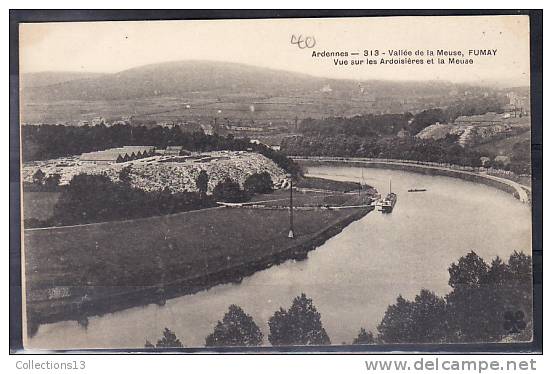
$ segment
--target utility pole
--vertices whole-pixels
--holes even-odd
[[[290,214],[290,228],[288,236],[288,238],[294,239],[293,218],[293,182],[291,174],[290,177],[290,200],[289,204]]]

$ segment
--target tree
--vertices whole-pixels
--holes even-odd
[[[131,181],[131,173],[132,167],[131,165],[127,165],[121,169],[118,175],[120,181],[125,184],[128,185],[130,185]]]
[[[433,343],[445,341],[448,334],[446,307],[446,303],[444,298],[438,296],[434,293],[425,289],[421,289],[420,294],[415,297],[413,305],[413,315],[412,317],[415,322],[412,329],[412,337],[419,342],[424,343]]]
[[[482,258],[477,255],[474,251],[470,251],[468,254],[460,259],[457,264],[452,264],[449,269],[449,284],[453,289],[470,288],[475,288],[479,286],[485,278],[489,269],[488,266]]]
[[[331,344],[329,337],[322,325],[320,314],[313,304],[312,300],[303,293],[294,299],[291,307],[287,311],[282,308],[273,315],[268,321],[270,332],[268,338],[269,342],[274,346],[285,345],[326,345]]]
[[[530,329],[532,318],[532,284],[531,257],[521,252],[514,252],[506,264],[497,256],[489,265],[472,250],[449,267],[450,278],[449,283],[453,289],[444,299],[427,290],[422,290],[418,296],[411,302],[399,296],[396,303],[389,306],[378,328],[382,342],[391,343],[485,342],[501,341],[507,336],[513,334],[518,341],[526,341],[532,338]]]
[[[358,335],[353,341],[352,345],[371,344],[375,344],[375,339],[372,332],[370,331],[367,332],[364,328],[361,328]]]
[[[218,322],[214,329],[214,332],[207,336],[205,345],[209,347],[216,346],[257,346],[262,344],[263,335],[251,316],[247,314],[237,305],[230,305],[228,312],[224,315],[223,320]]]
[[[506,264],[498,256],[492,260],[491,265],[486,275],[485,283],[499,285],[504,285],[508,280],[508,265]]]
[[[500,285],[504,280],[504,274],[501,260],[495,259],[491,267],[472,250],[467,255],[460,258],[457,264],[452,264],[449,269],[449,284],[453,290],[446,296],[449,319],[449,325],[453,332],[454,339],[462,342],[495,341],[499,340],[504,330],[501,326],[504,307]]]
[[[57,173],[56,173],[49,175],[44,181],[44,185],[48,188],[52,189],[58,187],[61,179],[61,175]]]
[[[396,304],[389,306],[378,328],[379,333],[382,340],[387,343],[437,343],[445,340],[447,336],[446,323],[446,305],[444,299],[427,290],[423,289],[413,302],[407,300],[400,296],[397,299]]]
[[[448,324],[453,333],[455,340],[463,342],[499,341],[510,332],[504,328],[504,322],[507,314],[520,314],[532,320],[532,285],[531,258],[520,252],[513,252],[507,264],[497,257],[492,262],[490,267],[478,256],[472,251],[458,261],[458,265],[454,264],[449,268],[450,278],[449,284],[454,288],[446,298],[447,304]]]
[[[37,184],[38,185],[42,185],[45,177],[45,173],[40,169],[38,169],[33,175],[33,183]]]
[[[119,189],[111,182],[107,176],[101,175],[97,175],[79,174],[74,176],[67,187],[60,196],[57,203],[54,208],[54,218],[62,224],[68,224],[83,223],[113,219],[118,216],[113,211],[120,210],[120,206],[125,202],[120,197]]]
[[[388,343],[393,343],[406,342],[411,340],[411,337],[409,333],[411,321],[412,309],[412,303],[399,295],[395,304],[388,307],[381,322],[377,328],[383,342]]]
[[[247,177],[244,183],[244,189],[251,193],[260,193],[258,194],[271,193],[273,190],[273,184],[271,176],[268,172],[265,171],[260,173],[255,173]]]
[[[528,284],[532,282],[532,262],[530,256],[526,255],[522,252],[515,251],[510,257],[508,261],[508,269],[510,273],[511,278],[520,282]]]
[[[206,192],[207,193],[209,177],[206,171],[202,169],[196,179],[196,185],[199,191],[201,197],[205,196]]]
[[[415,115],[411,123],[409,128],[412,135],[415,135],[426,127],[433,124],[437,122],[446,122],[447,118],[445,114],[442,109],[438,108],[434,108],[425,110]]]
[[[155,347],[150,341],[146,339],[145,346],[143,347],[147,348],[152,349],[150,348],[155,348]]]
[[[227,178],[217,184],[213,190],[213,195],[216,200],[227,202],[239,202],[247,200],[247,195],[240,189],[240,185],[235,181],[229,178]]]
[[[165,328],[163,332],[163,337],[157,341],[156,347],[159,348],[179,348],[183,347],[183,345],[179,339],[176,336],[174,332],[167,328]]]

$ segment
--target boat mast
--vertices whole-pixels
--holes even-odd
[[[390,178],[389,185],[389,193],[393,192],[392,191],[392,187],[391,189],[392,185],[391,183],[392,183]]]

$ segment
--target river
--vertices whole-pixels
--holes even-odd
[[[312,299],[321,315],[323,324],[333,344],[351,343],[361,327],[375,331],[389,304],[393,304],[398,295],[411,299],[424,287],[444,296],[449,291],[447,268],[471,249],[488,261],[497,256],[506,259],[515,250],[531,251],[531,206],[522,203],[506,193],[487,186],[452,178],[370,168],[317,166],[306,169],[310,175],[334,179],[358,181],[362,174],[366,183],[375,187],[384,195],[388,190],[391,179],[393,191],[398,194],[398,202],[392,214],[386,215],[376,211],[351,224],[316,250],[310,252],[304,261],[290,261],[256,273],[237,284],[221,285],[199,293],[168,300],[164,306],[154,304],[90,318],[88,326],[84,327],[73,321],[42,325],[27,343],[28,348],[122,348],[143,347],[146,339],[155,343],[165,327],[172,329],[187,347],[203,346],[206,338],[231,304],[237,304],[252,316],[263,332],[268,345],[268,319],[281,307],[288,308],[293,298],[303,292]],[[408,193],[408,188],[426,188],[428,192]]]

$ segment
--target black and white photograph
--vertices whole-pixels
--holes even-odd
[[[527,14],[510,15],[400,16],[112,21],[23,22],[18,25],[22,307],[23,347],[30,350],[127,350],[157,352],[185,349],[256,351],[340,348],[367,352],[395,347],[477,344],[530,345],[535,341],[532,129],[542,126],[532,114],[530,20]]]

